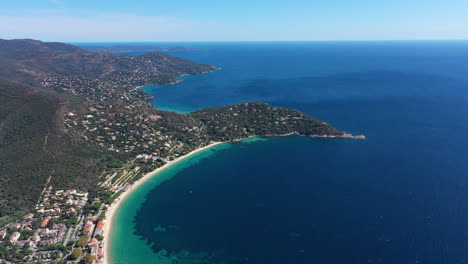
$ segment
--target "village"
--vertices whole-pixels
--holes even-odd
[[[209,140],[202,132],[204,128],[202,124],[188,120],[186,124],[182,122],[175,128],[170,124],[165,124],[162,116],[150,111],[142,111],[143,108],[138,107],[134,105],[106,104],[95,103],[82,113],[68,112],[64,118],[64,127],[69,130],[80,131],[85,140],[108,150],[127,155],[130,162],[161,166],[170,161],[197,148],[202,145],[206,145]],[[179,136],[182,131],[186,137],[182,138]]]
[[[103,229],[105,224],[104,215],[106,204],[101,201],[102,193],[97,193],[93,199],[89,199],[89,192],[79,192],[75,189],[54,191],[52,187],[47,187],[33,212],[24,215],[21,220],[10,223],[4,227],[0,227],[0,263],[62,263],[76,263],[97,264],[102,263],[103,253]],[[17,254],[8,255],[1,251],[2,248]],[[113,192],[108,192],[106,197],[112,196]]]

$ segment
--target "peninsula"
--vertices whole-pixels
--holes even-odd
[[[80,45],[80,47],[88,51],[95,52],[107,52],[118,53],[147,52],[159,52],[176,51],[199,50],[201,49],[196,48],[186,47],[180,46],[175,47],[163,46],[153,46],[143,45],[139,46],[123,45],[108,45],[96,46],[84,45]]]
[[[248,102],[199,110],[188,114],[160,111],[148,102],[149,96],[137,87],[155,84],[168,84],[180,81],[179,76],[201,74],[217,70],[216,66],[197,63],[158,52],[152,52],[141,55],[127,55],[86,51],[76,46],[60,43],[50,43],[27,39],[23,40],[0,40],[0,183],[3,188],[0,192],[0,259],[10,263],[44,262],[65,264],[67,260],[88,263],[103,263],[105,259],[104,241],[109,235],[112,215],[121,200],[137,186],[163,168],[197,151],[222,142],[231,142],[254,136],[267,136],[298,135],[318,137],[354,137],[299,111],[276,107],[260,102]]]

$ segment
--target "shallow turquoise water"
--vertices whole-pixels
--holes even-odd
[[[110,237],[110,255],[111,263],[115,264],[124,263],[147,263],[151,260],[158,260],[158,263],[173,263],[161,253],[153,252],[146,241],[142,240],[140,236],[135,235],[136,228],[134,220],[142,203],[146,200],[148,194],[158,186],[173,177],[178,173],[192,166],[201,160],[212,156],[216,152],[230,147],[230,144],[218,145],[195,154],[180,161],[163,170],[140,186],[123,200],[116,213],[113,220],[114,224]]]

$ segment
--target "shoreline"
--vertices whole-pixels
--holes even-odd
[[[203,72],[196,74],[187,74],[187,73],[177,76],[177,80],[174,81],[169,83],[161,84],[149,84],[137,86],[132,89],[136,90],[141,89],[141,88],[149,86],[170,85],[174,85],[184,81],[181,77],[187,76],[191,76],[202,75],[212,73],[216,71],[222,70],[222,68],[212,65],[216,68],[214,68],[209,71]]]
[[[110,236],[112,229],[112,222],[115,214],[119,208],[122,201],[124,201],[127,196],[137,189],[141,185],[153,177],[158,175],[158,173],[183,160],[195,154],[221,144],[225,144],[227,142],[215,142],[205,146],[197,149],[171,161],[168,163],[143,176],[140,180],[129,186],[107,209],[105,223],[103,233],[104,240],[103,241],[103,249],[104,253],[103,264],[112,264],[109,257],[110,255],[109,243],[110,241]]]

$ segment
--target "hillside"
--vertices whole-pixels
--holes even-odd
[[[204,73],[215,68],[210,65],[202,65],[189,61],[160,53],[152,53],[141,56],[118,55],[107,53],[90,53],[78,47],[62,43],[50,43],[27,39],[25,40],[0,40],[0,186],[0,224],[4,216],[21,215],[32,207],[37,201],[49,178],[53,186],[59,188],[78,188],[87,189],[97,184],[97,177],[109,163],[122,164],[126,159],[126,155],[104,149],[92,144],[74,130],[66,129],[63,125],[65,116],[72,108],[79,112],[89,101],[98,100],[95,96],[87,98],[85,94],[108,94],[104,101],[125,97],[128,104],[134,101],[142,101],[147,95],[132,87],[136,85],[149,84],[159,84],[176,81],[179,75]]]
[[[146,46],[139,45],[137,46],[125,45],[93,46],[89,45],[82,45],[81,48],[91,52],[105,52],[120,53],[143,52],[161,52],[174,51],[197,50],[201,49],[179,46],[174,47],[164,46],[151,46],[145,45]]]
[[[70,133],[65,133],[60,125],[63,112],[66,108],[68,103],[66,98],[55,93],[24,85],[8,83],[0,83],[0,187],[0,216],[18,214],[33,206],[37,201],[49,178],[52,184],[63,188],[68,187],[81,186],[85,188],[92,187],[96,179],[95,175],[101,170],[104,163],[100,164],[105,158],[114,157],[116,153],[105,153],[100,149],[91,145]]]
[[[124,184],[136,180],[140,175],[191,151],[215,141],[231,141],[256,135],[260,136],[292,134],[328,136],[343,136],[344,134],[327,124],[312,118],[298,111],[279,108],[262,103],[248,103],[200,110],[186,115],[156,110],[147,100],[150,96],[135,87],[150,84],[165,84],[178,81],[178,77],[185,74],[202,74],[217,69],[214,65],[200,64],[158,52],[151,52],[144,55],[125,55],[97,52],[89,52],[75,46],[61,43],[50,43],[33,40],[0,40],[0,99],[0,182],[4,187],[0,192],[0,216],[20,214],[34,205],[44,187],[89,189],[97,185],[109,187],[109,183],[118,182]],[[125,164],[137,166],[134,172],[121,181],[113,178],[116,170]]]
[[[228,141],[255,136],[270,136],[290,134],[296,134],[310,136],[318,135],[341,136],[344,134],[326,123],[306,115],[300,111],[275,107],[259,102],[252,102],[199,110],[188,114],[190,117],[201,121],[207,129],[206,133],[215,141]]]
[[[39,84],[47,78],[53,76],[57,78],[65,76],[74,76],[80,79],[95,79],[108,82],[113,85],[128,86],[137,86],[153,84],[165,84],[177,82],[180,75],[189,74],[202,74],[216,69],[213,65],[200,64],[158,52],[151,52],[142,56],[132,55],[124,55],[101,52],[90,52],[69,44],[44,42],[33,40],[0,40],[0,77],[30,84]]]

